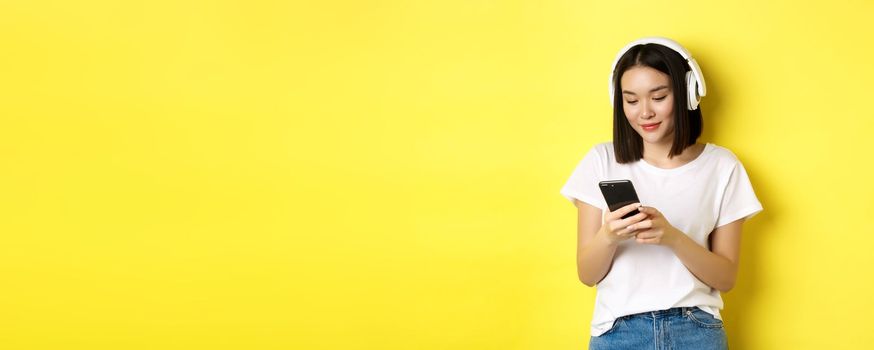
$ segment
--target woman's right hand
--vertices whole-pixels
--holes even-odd
[[[616,210],[612,212],[608,211],[605,217],[605,222],[599,230],[599,234],[604,236],[611,244],[617,244],[624,240],[635,237],[637,230],[633,229],[629,230],[628,227],[647,218],[648,214],[640,213],[622,220],[623,216],[640,207],[641,203],[632,203]]]

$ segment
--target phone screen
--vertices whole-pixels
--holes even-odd
[[[630,204],[639,202],[639,199],[631,181],[629,180],[612,180],[599,182],[600,189],[611,212]],[[624,219],[630,217],[639,213],[640,212],[636,209],[621,217]]]

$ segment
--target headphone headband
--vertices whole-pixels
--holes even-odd
[[[700,68],[695,60],[685,48],[677,42],[668,38],[662,37],[644,37],[628,44],[620,50],[613,61],[610,79],[610,103],[613,104],[614,94],[614,76],[617,63],[626,52],[635,46],[640,45],[653,43],[667,47],[680,54],[686,61],[692,71],[686,73],[686,83],[688,96],[687,103],[688,110],[695,110],[700,102],[701,98],[706,95],[706,85]]]

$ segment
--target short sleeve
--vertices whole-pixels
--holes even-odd
[[[722,226],[743,218],[750,219],[764,209],[756,196],[746,171],[741,163],[737,161],[731,171],[731,173],[724,189],[717,222],[716,227]]]
[[[589,151],[577,165],[560,191],[561,194],[573,203],[575,198],[579,200],[604,210],[608,207],[602,196],[598,187],[598,183],[603,176],[603,163],[596,146]]]

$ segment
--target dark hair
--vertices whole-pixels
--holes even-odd
[[[674,100],[674,136],[672,148],[669,153],[669,158],[681,154],[685,148],[695,144],[703,129],[703,121],[700,104],[696,110],[688,110],[687,105],[688,96],[686,82],[686,72],[690,69],[686,61],[679,53],[665,46],[653,43],[634,46],[621,57],[617,64],[613,78],[614,92],[614,114],[613,138],[614,152],[619,163],[630,163],[640,160],[643,155],[643,142],[641,137],[631,126],[624,112],[621,82],[621,78],[625,71],[636,66],[650,67],[668,75],[671,81]]]

